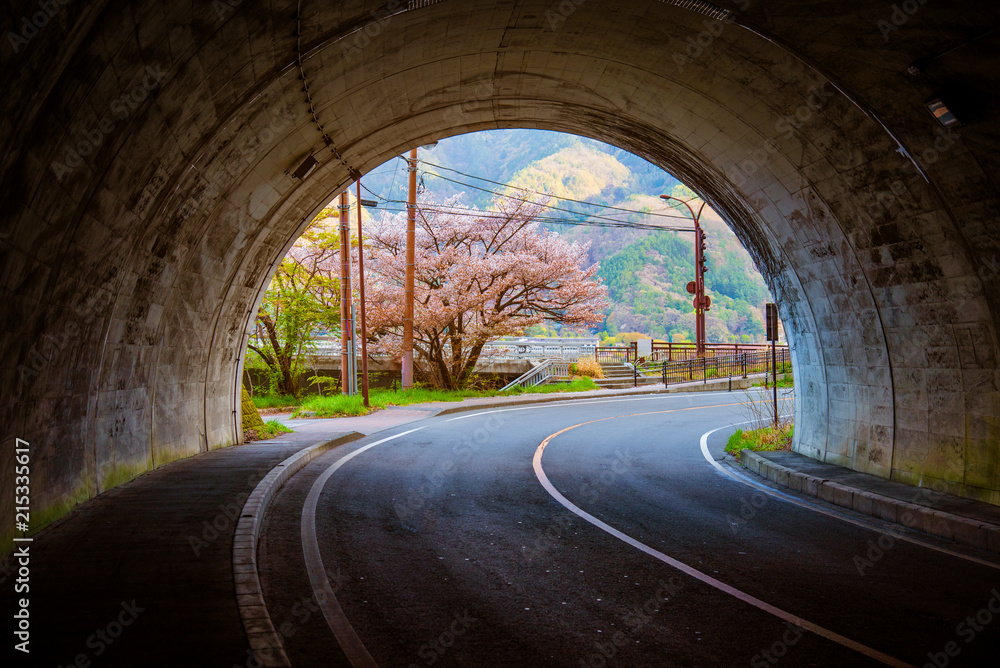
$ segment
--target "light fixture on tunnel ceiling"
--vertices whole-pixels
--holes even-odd
[[[293,176],[301,180],[305,180],[315,169],[319,164],[317,160],[310,154],[297,169],[293,172]]]
[[[928,110],[942,126],[949,127],[961,125],[960,120],[939,95],[934,95],[925,101],[925,105]]]

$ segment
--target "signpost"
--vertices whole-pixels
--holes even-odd
[[[775,303],[767,303],[765,307],[766,323],[767,340],[771,342],[772,358],[772,367],[774,424],[777,429],[779,423],[777,397],[777,379],[776,356],[776,344],[778,337],[778,315]]]

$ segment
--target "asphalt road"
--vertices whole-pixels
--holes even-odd
[[[1000,569],[891,535],[892,525],[870,521],[871,529],[840,518],[859,517],[815,501],[801,506],[737,482],[716,469],[703,454],[699,443],[704,432],[743,420],[738,394],[709,393],[550,404],[437,417],[371,436],[319,457],[285,485],[269,512],[260,545],[261,573],[267,603],[294,666],[863,666],[868,665],[995,666],[1000,652]],[[717,457],[730,430],[722,429],[707,441]],[[315,532],[308,509],[315,503]]]

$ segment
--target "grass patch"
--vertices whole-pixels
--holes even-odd
[[[777,385],[779,389],[791,388],[794,387],[794,381],[793,376],[789,375],[782,378],[778,378]],[[764,387],[764,382],[758,382],[754,383],[753,387]]]
[[[597,385],[590,377],[575,378],[569,383],[560,383],[524,389],[517,389],[506,392],[473,390],[446,390],[427,388],[416,388],[405,391],[396,391],[379,389],[370,391],[370,409],[365,408],[361,395],[351,396],[339,395],[306,397],[299,408],[294,412],[292,417],[306,416],[321,417],[362,416],[374,410],[383,409],[390,405],[403,406],[414,404],[441,402],[456,402],[468,398],[507,396],[516,396],[524,394],[542,394],[584,391],[599,389]]]
[[[260,395],[251,397],[253,403],[258,409],[267,408],[275,408],[293,406],[299,406],[302,401],[291,395]]]
[[[595,390],[600,388],[593,379],[589,377],[584,376],[575,378],[568,383],[561,383],[549,385],[538,386],[520,390],[514,390],[504,393],[500,396],[509,396],[523,394],[545,394],[565,392],[574,392]]]
[[[247,443],[255,441],[269,439],[283,433],[291,433],[294,431],[276,419],[272,419],[263,423],[263,426],[255,429],[247,429],[244,433],[245,440]]]
[[[791,447],[794,425],[788,424],[778,428],[772,427],[766,427],[759,429],[747,430],[737,429],[730,437],[725,448],[726,452],[737,457],[744,448],[753,451],[768,451],[787,450]]]

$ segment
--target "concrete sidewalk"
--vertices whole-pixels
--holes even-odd
[[[212,451],[170,463],[101,494],[78,507],[33,537],[29,544],[31,633],[30,655],[17,655],[17,665],[78,666],[246,666],[250,660],[249,646],[237,605],[232,563],[233,535],[242,505],[260,479],[285,458],[318,440],[315,434],[289,434],[279,439]],[[11,576],[0,588],[0,608],[13,611],[15,594]],[[339,436],[328,424],[327,439]]]
[[[1000,553],[1000,506],[989,504],[931,489],[911,486],[815,460],[800,454],[786,451],[768,452],[753,452],[743,449],[739,462],[747,469],[777,484],[855,511],[994,553]]]

